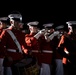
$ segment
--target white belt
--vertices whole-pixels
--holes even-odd
[[[16,50],[14,49],[7,49],[7,51],[12,52],[16,52]]]
[[[53,53],[53,51],[44,50],[41,52],[48,53]]]
[[[53,51],[43,50],[41,51],[44,53],[53,53]],[[38,50],[32,50],[32,52],[34,52],[38,53],[40,51]]]
[[[40,51],[36,50],[32,50],[32,52],[34,52],[38,53]]]

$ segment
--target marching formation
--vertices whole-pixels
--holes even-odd
[[[0,75],[75,75],[76,73],[76,21],[69,21],[64,25],[60,25],[54,26],[54,23],[49,23],[41,25],[44,27],[41,30],[39,27],[39,22],[37,21],[32,21],[27,23],[28,29],[28,33],[27,33],[25,28],[23,31],[23,27],[24,23],[22,23],[22,17],[21,13],[16,11],[10,14],[6,17],[0,17]]]

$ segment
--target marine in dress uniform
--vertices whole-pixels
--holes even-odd
[[[26,53],[27,50],[25,50],[26,45],[24,41],[25,36],[20,29],[18,24],[20,23],[21,20],[22,22],[21,18],[22,18],[21,14],[11,14],[7,17],[9,17],[12,27],[13,26],[12,30],[9,29],[5,30],[5,32],[2,38],[2,42],[3,48],[5,51],[5,58],[8,60],[4,60],[4,64],[5,68],[6,72],[5,70],[5,75],[10,75],[8,74],[12,75],[12,73],[11,67],[13,63],[15,63],[17,61],[22,59],[23,57],[23,53]],[[13,39],[11,35],[10,36],[11,33],[9,32],[13,32],[13,34],[14,34],[16,38]],[[13,74],[14,75],[16,74],[17,75],[16,72]]]
[[[53,40],[51,41],[54,41],[53,50],[54,48],[54,53],[53,58],[54,56],[54,63],[56,64],[53,65],[55,70],[55,72],[54,70],[55,75],[63,75],[64,74],[63,65],[62,61],[63,57],[58,51],[58,50],[55,49],[57,48],[62,35],[63,35],[65,29],[63,28],[65,28],[64,25],[59,25],[55,27],[55,31],[59,31],[59,35],[55,36]]]
[[[42,34],[43,33],[40,34],[37,32],[41,32],[39,30],[38,24],[39,26],[39,22],[37,21],[33,21],[28,23],[27,24],[29,28],[30,32],[29,34],[26,34],[25,39],[25,41],[27,44],[29,52],[29,56],[30,55],[35,58],[37,59],[35,61],[34,59],[34,64],[38,63],[36,64],[40,65],[41,63],[41,59],[42,61],[41,56],[41,47],[40,49],[41,43],[40,38],[39,38]],[[38,34],[38,39],[35,38],[35,35],[38,33],[39,35]]]
[[[41,68],[40,75],[51,75],[52,67],[53,53],[53,47],[52,43],[53,43],[50,39],[48,42],[48,35],[53,34],[52,33],[54,32],[53,25],[53,23],[46,23],[48,24],[43,24],[45,31],[44,35],[42,36],[41,37],[41,44],[42,42],[41,47],[41,52],[42,50],[41,55],[41,59],[42,63],[41,64]],[[50,34],[49,34],[49,33],[50,33]]]
[[[75,38],[76,34],[76,21],[68,21],[67,24],[71,26],[72,26],[73,33],[72,31],[71,34],[68,34],[68,33],[63,36],[62,37],[64,38],[61,38],[60,45],[59,44],[59,49],[64,49],[65,47],[67,51],[63,51],[65,52],[63,53],[65,57],[68,59],[68,64],[67,62],[68,68],[67,67],[68,73],[68,75],[76,74],[76,70],[75,72],[76,66],[76,58],[75,60],[76,54],[74,53],[76,53],[75,49],[76,51],[76,36]],[[64,53],[65,53],[66,54],[64,54]]]
[[[7,23],[8,17],[0,17],[0,75],[5,75],[3,74],[4,70],[3,64],[4,56],[4,52],[5,54],[3,47],[2,46],[4,45],[1,44],[1,40],[4,33],[3,29],[6,29],[7,25],[8,21]]]

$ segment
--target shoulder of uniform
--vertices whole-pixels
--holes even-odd
[[[27,34],[25,36],[27,37],[31,35]]]
[[[3,29],[3,32],[6,32],[6,29]]]
[[[10,31],[10,29],[4,29],[5,33],[6,32]]]

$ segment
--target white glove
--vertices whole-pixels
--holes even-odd
[[[39,31],[40,34],[44,34],[45,33],[45,29],[43,29]]]
[[[70,53],[66,50],[63,51],[67,54],[68,54]]]
[[[59,31],[55,31],[54,33],[54,37],[55,36],[59,35]]]
[[[59,31],[56,31],[50,35],[49,38],[51,41],[55,36],[59,35]]]
[[[43,29],[39,31],[34,37],[37,39],[42,35],[45,33],[45,29]]]

